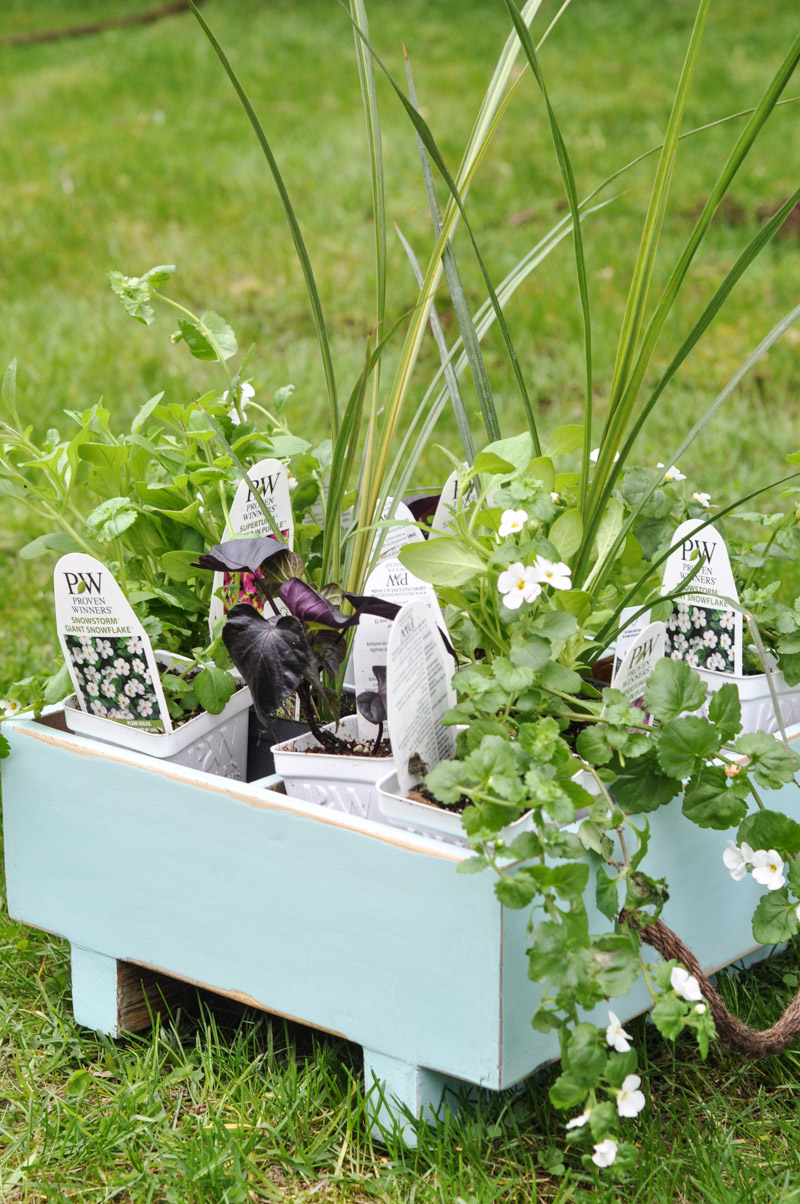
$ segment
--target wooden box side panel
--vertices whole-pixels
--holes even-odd
[[[177,780],[153,761],[145,768],[102,754],[92,741],[42,741],[21,725],[12,734],[12,754],[3,767],[4,816],[9,912],[16,918],[60,934],[82,947],[253,999],[260,1006],[342,1034],[373,1050],[473,1082],[497,1087],[499,1079],[500,956],[501,910],[493,896],[488,875],[460,876],[452,859],[418,851],[272,805],[268,810],[233,797],[223,788]]]

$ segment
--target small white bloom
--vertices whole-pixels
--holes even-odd
[[[717,647],[718,639],[716,633],[710,628],[705,631],[703,638],[703,642],[706,647],[713,648]]]
[[[697,1002],[702,1001],[702,994],[697,979],[684,968],[677,966],[672,969],[670,980],[673,990],[688,1002]]]
[[[686,479],[684,474],[679,471],[677,467],[673,465],[664,472],[664,481],[678,481]],[[659,462],[657,465],[658,468],[666,468],[663,463]]]
[[[699,668],[699,659],[696,652],[691,651],[686,654],[685,659],[690,668]]]
[[[130,672],[130,666],[126,660],[120,657],[113,662],[113,667],[117,675],[128,676]]]
[[[735,625],[735,612],[730,611],[726,611],[719,619],[720,626],[728,631],[732,631]]]
[[[709,508],[711,503],[710,494],[703,492],[694,492],[691,499],[695,501],[704,508]]]
[[[580,1115],[573,1118],[565,1124],[566,1129],[569,1130],[577,1128],[582,1128],[589,1120],[591,1113],[591,1109],[587,1109]]]
[[[684,658],[684,652],[681,650],[676,648],[671,652],[670,657],[673,661],[682,661]]]
[[[239,389],[240,404],[240,408],[243,414],[244,414],[248,401],[255,396],[255,390],[251,384],[247,382],[242,382]],[[235,425],[239,425],[239,417],[235,408],[232,408],[229,415],[230,419]],[[223,402],[227,401],[229,396],[228,389],[222,395]]]
[[[594,448],[590,453],[590,459],[593,463],[597,463],[599,458],[600,450],[599,448]],[[615,453],[614,459],[615,463],[619,458],[619,453]]]
[[[688,651],[688,641],[685,635],[681,633],[677,633],[673,640],[674,647],[682,652]]]
[[[516,562],[498,576],[498,589],[502,596],[504,604],[510,609],[518,609],[523,602],[532,602],[541,594],[541,588],[533,568],[523,566],[522,562]]]
[[[732,647],[732,643],[730,635],[726,632],[723,632],[719,638],[719,644],[720,648],[729,651]]]
[[[692,624],[696,627],[706,627],[707,617],[705,611],[697,607],[693,607],[691,616]]]
[[[111,678],[104,680],[102,687],[102,691],[105,696],[112,699],[116,697],[116,689],[115,682]]]
[[[615,1013],[610,1010],[608,1013],[610,1022],[606,1030],[606,1043],[618,1052],[623,1053],[628,1052],[631,1048],[631,1037],[623,1028],[621,1023]]]
[[[558,504],[560,500],[560,496],[558,492],[551,491],[550,496],[551,500],[554,504]]]
[[[706,658],[706,667],[712,671],[725,671],[727,666],[725,658],[719,653],[713,653]]]
[[[528,521],[528,516],[526,510],[514,510],[508,509],[502,513],[499,531],[499,536],[503,538],[513,534],[517,534],[523,531]]]
[[[96,681],[91,681],[86,682],[86,690],[89,695],[93,697],[98,697],[100,692],[100,688]]]
[[[642,1081],[638,1075],[632,1074],[625,1077],[617,1096],[617,1112],[622,1117],[634,1117],[645,1107],[646,1101],[643,1093],[639,1088]]]
[[[99,639],[97,643],[97,650],[101,657],[105,659],[111,658],[114,654],[114,650],[110,642],[106,639]]]
[[[90,681],[99,682],[102,676],[99,670],[93,666],[89,666],[85,669],[84,674],[85,678]]]
[[[684,634],[689,632],[692,626],[692,622],[687,611],[679,611],[677,618],[677,625],[679,630]]]
[[[133,655],[139,655],[143,653],[144,649],[144,644],[142,638],[138,636],[132,636],[127,642],[126,647],[128,652]]]
[[[703,1001],[697,1003],[694,1009],[695,1013],[699,1015],[703,1015],[707,1010],[707,1006]]]
[[[562,562],[552,562],[538,554],[532,567],[536,575],[534,579],[539,582],[549,585],[555,589],[572,589],[571,571],[568,565]]]
[[[132,668],[134,673],[142,675],[146,672],[146,665],[140,658],[134,658],[132,662]]]
[[[759,884],[767,887],[769,891],[777,890],[783,887],[786,881],[784,873],[784,862],[775,850],[759,850],[754,853],[752,858],[753,870],[753,877]]]
[[[83,654],[85,662],[91,665],[96,665],[99,659],[97,651],[94,648],[86,646]]]
[[[592,1160],[598,1167],[604,1168],[612,1165],[616,1158],[618,1147],[617,1142],[612,1138],[606,1138],[605,1140],[594,1145],[594,1151],[592,1155]]]
[[[754,854],[750,846],[744,842],[738,847],[733,840],[728,840],[728,847],[723,853],[723,862],[735,881],[742,881],[747,874],[746,863],[752,863]]]
[[[22,709],[22,705],[20,701],[16,699],[5,699],[0,702],[0,707],[3,711],[4,717],[10,717],[16,714]]]
[[[94,714],[100,717],[106,717],[108,714],[108,709],[103,703],[98,700],[94,700],[90,705],[90,708]]]
[[[137,707],[139,713],[141,717],[149,717],[153,712],[153,707],[152,700],[148,698],[143,698],[138,702]]]

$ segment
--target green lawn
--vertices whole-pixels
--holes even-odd
[[[80,1031],[70,1019],[66,954],[63,944],[0,921],[0,1200],[218,1204],[268,1200],[430,1202],[592,1200],[737,1202],[800,1200],[796,1054],[747,1069],[716,1051],[705,1068],[682,1048],[675,1055],[648,1032],[648,1077],[658,1105],[634,1126],[643,1157],[634,1181],[603,1196],[572,1158],[563,1172],[547,1152],[563,1135],[563,1118],[542,1105],[543,1085],[485,1104],[463,1124],[424,1135],[417,1155],[375,1146],[363,1134],[357,1052],[328,1038],[219,1008],[183,1017],[151,1038],[114,1044]],[[0,271],[3,281],[0,369],[17,357],[21,406],[39,433],[102,396],[120,424],[158,389],[177,400],[209,386],[206,369],[170,343],[168,321],[148,330],[129,321],[107,286],[108,270],[138,273],[159,262],[179,265],[173,294],[227,316],[244,348],[255,343],[254,376],[263,399],[289,381],[296,386],[296,430],[324,437],[323,381],[303,283],[268,172],[230,86],[193,18],[181,15],[149,26],[0,50]],[[373,310],[369,177],[352,34],[347,18],[333,0],[209,0],[203,9],[260,112],[300,218],[325,306],[343,395],[360,369]],[[574,0],[542,50],[542,64],[571,154],[580,196],[660,139],[695,11],[691,0]],[[509,24],[503,0],[371,0],[372,40],[398,81],[408,51],[423,114],[454,169]],[[529,79],[515,98],[469,199],[469,214],[496,282],[563,214],[562,190],[540,97]],[[721,502],[780,474],[783,455],[800,447],[798,333],[792,330],[761,363],[680,465],[692,484]],[[798,224],[768,248],[674,385],[643,439],[641,462],[666,461],[691,413],[711,399],[757,342],[797,300]],[[582,400],[580,320],[569,244],[565,242],[518,293],[508,321],[544,430],[578,418]],[[714,225],[653,367],[662,366],[758,224],[796,185],[800,143],[796,107],[776,111]],[[754,105],[797,28],[792,5],[714,0],[686,124],[697,126]],[[613,204],[584,223],[596,349],[596,404],[602,417],[622,310],[653,170],[652,158],[618,182]],[[54,651],[47,558],[21,563],[14,550],[42,531],[37,516],[4,504],[0,543],[0,692],[10,680],[50,665]],[[389,213],[424,260],[431,244],[430,225],[412,129],[386,82],[380,81]],[[664,280],[740,126],[733,123],[682,143],[657,278]],[[4,0],[0,36],[147,9],[148,0]],[[743,1016],[773,1017],[796,983],[790,960],[727,985]],[[484,348],[506,435],[519,429],[523,417],[502,344],[493,332]],[[390,245],[389,313],[399,318],[413,302],[414,282],[398,240]],[[470,299],[483,300],[479,274],[462,231],[456,249]],[[435,447],[424,464],[422,485],[436,485],[449,469]],[[417,393],[438,361],[431,342],[420,359]],[[536,24],[541,35],[557,6],[549,0]],[[455,325],[445,297],[441,313],[448,333]],[[444,420],[439,439],[451,444],[454,427]]]

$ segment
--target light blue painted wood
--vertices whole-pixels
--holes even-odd
[[[13,752],[2,768],[9,914],[63,935],[80,948],[77,971],[80,1020],[111,1033],[109,985],[112,959],[129,960],[201,984],[344,1036],[364,1046],[367,1075],[384,1084],[384,1095],[417,1110],[437,1101],[445,1076],[496,1089],[511,1085],[557,1054],[556,1041],[529,1026],[540,989],[527,979],[527,914],[500,908],[490,875],[459,876],[456,863],[468,854],[452,846],[327,811],[254,785],[250,787],[64,734],[25,720],[7,726]],[[668,877],[674,893],[663,914],[709,970],[740,958],[755,947],[749,923],[760,890],[751,879],[735,884],[721,862],[728,834],[697,829],[678,815],[678,802],[648,817],[652,828],[650,872]],[[788,786],[766,801],[800,818],[800,795]],[[642,1011],[649,1001],[641,987],[614,1007],[622,1019]]]
[[[378,1140],[390,1132],[401,1137],[408,1146],[417,1146],[417,1134],[409,1118],[433,1123],[442,1118],[446,1111],[457,1115],[470,1091],[470,1085],[454,1078],[388,1056],[365,1048],[363,1052],[366,1107],[372,1133]]]
[[[114,1037],[120,1036],[118,1025],[118,976],[116,959],[73,944],[71,948],[71,972],[73,1012],[76,1022]]]

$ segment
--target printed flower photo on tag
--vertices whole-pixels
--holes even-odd
[[[677,603],[666,623],[667,632],[665,654],[674,660],[683,660],[693,669],[701,668],[716,672],[734,674],[736,658],[736,614],[733,610],[699,606],[681,599]]]
[[[137,636],[113,636],[105,637],[66,635],[67,648],[77,682],[88,704],[89,712],[99,717],[125,723],[148,731],[163,732],[164,728],[152,676],[146,665],[143,641]]]

